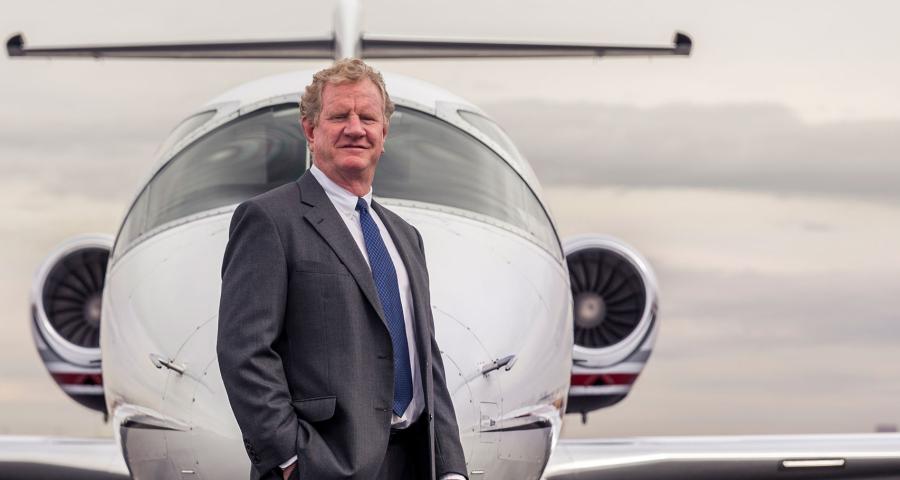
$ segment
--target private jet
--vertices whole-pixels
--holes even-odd
[[[889,434],[824,436],[674,437],[583,440],[559,439],[564,415],[605,409],[625,399],[650,357],[659,328],[657,283],[648,261],[623,241],[594,233],[561,240],[533,169],[501,127],[477,106],[449,92],[416,79],[384,72],[386,83],[397,108],[390,121],[392,129],[374,181],[375,197],[422,232],[427,248],[436,331],[457,416],[470,479],[550,479],[897,478],[900,474],[900,436]],[[72,400],[107,416],[112,439],[0,437],[0,477],[18,478],[246,479],[251,467],[225,393],[215,352],[221,266],[232,213],[240,202],[297,179],[311,165],[306,140],[299,126],[299,96],[313,69],[254,80],[215,97],[177,125],[161,145],[156,164],[134,196],[115,235],[88,234],[69,239],[50,252],[37,271],[31,290],[31,322],[34,341],[49,374]],[[340,1],[331,37],[294,40],[140,45],[30,47],[18,33],[9,39],[6,50],[12,58],[335,59],[507,58],[690,55],[692,41],[679,32],[670,46],[629,46],[404,38],[363,34],[359,4]]]

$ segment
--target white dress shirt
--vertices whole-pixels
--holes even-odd
[[[362,197],[369,207],[369,212],[377,227],[396,270],[407,339],[413,387],[413,398],[401,417],[392,413],[391,428],[406,428],[420,416],[424,409],[424,395],[420,373],[417,367],[417,356],[413,318],[413,299],[407,271],[393,240],[376,211],[371,208],[372,188]],[[346,225],[368,265],[369,261],[359,217],[356,207],[359,197],[335,183],[316,166],[312,164],[310,172],[322,187]],[[464,480],[463,475],[449,474],[441,477],[441,480]],[[280,466],[285,469],[297,460],[296,455]]]
[[[394,242],[377,213],[371,208],[372,188],[363,198],[369,208],[370,215],[376,224],[396,270],[398,284],[408,345],[413,387],[413,397],[405,412],[399,417],[392,413],[391,428],[406,428],[417,419],[424,409],[423,389],[417,362],[417,355],[414,332],[413,303],[412,294],[407,271]],[[324,190],[343,220],[370,268],[368,255],[356,205],[359,197],[335,183],[313,164],[309,170]]]

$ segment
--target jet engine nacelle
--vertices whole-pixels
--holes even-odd
[[[114,238],[107,235],[85,235],[72,238],[55,248],[39,267],[32,286],[31,297],[32,331],[38,351],[47,370],[63,391],[71,398],[86,407],[106,413],[102,380],[100,347],[99,342],[102,295],[108,259]]]
[[[572,374],[566,413],[580,413],[584,416],[587,412],[613,405],[627,396],[650,355],[657,331],[657,283],[654,274],[647,261],[634,249],[615,238],[597,235],[584,235],[565,240],[564,245],[573,299],[574,338]]]

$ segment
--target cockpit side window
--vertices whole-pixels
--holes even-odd
[[[560,248],[557,235],[544,209],[525,181],[498,154],[470,135],[442,120],[410,109],[398,108],[391,119],[389,135],[385,143],[386,151],[381,158],[373,187],[374,194],[380,197],[403,199],[448,206],[491,217],[525,232],[555,255],[560,256]]]
[[[195,131],[213,117],[217,111],[214,110],[207,110],[191,116],[179,123],[170,133],[166,139],[159,148],[159,152],[164,153],[189,134]]]
[[[458,110],[457,113],[467,122],[485,134],[507,152],[517,160],[521,160],[521,155],[515,145],[503,129],[493,121],[482,115],[474,112],[463,110]]]
[[[142,235],[162,225],[193,214],[240,202],[297,179],[305,171],[306,141],[299,124],[299,108],[295,103],[265,108],[241,117],[209,133],[177,154],[156,174],[136,200],[123,225],[113,252],[114,259]]]

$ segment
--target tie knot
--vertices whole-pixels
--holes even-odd
[[[367,212],[368,208],[368,206],[363,197],[358,197],[357,205],[356,206],[356,210],[361,212]]]

